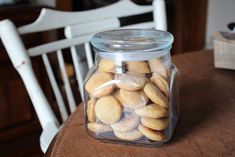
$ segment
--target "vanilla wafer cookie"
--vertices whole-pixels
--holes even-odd
[[[93,132],[100,133],[109,132],[113,131],[111,127],[108,125],[100,123],[92,122],[94,123],[88,123],[87,126],[88,129]]]
[[[165,130],[169,125],[169,119],[167,118],[155,119],[157,118],[151,118],[141,117],[141,123],[145,126],[151,129],[156,130],[160,130],[158,131],[162,130]]]
[[[148,83],[147,82],[144,88],[144,92],[151,101],[160,106],[166,108],[168,108],[168,100],[162,93],[159,89],[152,84]]]
[[[123,102],[123,104],[122,105],[126,107],[132,108],[134,109],[142,107],[146,105],[149,99],[148,98],[142,90],[136,91],[130,91],[122,89],[120,89],[120,95]]]
[[[142,117],[153,118],[160,118],[168,116],[168,110],[165,108],[159,106],[155,104],[150,104],[141,108],[135,109],[135,113],[140,116]]]
[[[117,86],[122,89],[134,91],[132,90],[138,90],[143,88],[145,84],[146,80],[146,79],[143,75],[131,74],[116,74],[114,79],[115,81]]]
[[[106,124],[113,124],[120,120],[122,113],[122,108],[120,103],[112,96],[104,96],[97,100],[96,104],[95,105],[95,113],[97,118],[102,122]]]
[[[130,61],[132,62],[127,62],[127,67],[128,73],[136,73],[141,74],[142,72],[142,74],[146,73],[150,73],[150,70],[148,66],[147,62],[143,61]]]
[[[115,61],[113,60],[108,59],[102,58],[104,59],[101,59],[99,63],[98,68],[99,71],[108,72],[115,72],[115,66],[116,68]]]
[[[166,140],[166,137],[162,132],[153,130],[146,127],[141,124],[138,126],[138,130],[145,136],[151,140],[156,141],[162,141]]]
[[[90,99],[87,103],[87,113],[88,121],[91,122],[95,122],[96,121],[95,108],[95,99]]]
[[[112,93],[114,89],[115,86],[113,82],[112,84],[113,77],[112,74],[105,72],[101,72],[97,71],[90,77],[85,86],[86,91],[92,96],[95,97],[100,97],[108,95]]]
[[[152,59],[148,61],[151,72],[156,72],[163,76],[164,78],[168,80],[169,78],[169,71],[164,65],[160,59],[155,59],[157,58],[153,59]]]
[[[155,85],[163,92],[166,97],[169,97],[170,92],[169,89],[169,84],[167,80],[162,77],[162,76],[157,73],[153,73],[151,78],[150,79],[154,84]]]
[[[126,132],[131,130],[135,128],[139,125],[140,121],[140,117],[132,111],[133,112],[124,112],[122,118],[116,123],[111,125],[111,126],[113,129],[114,130],[120,132]]]
[[[119,138],[120,139],[130,141],[134,141],[142,138],[143,136],[143,134],[136,128],[127,132],[124,132],[114,131],[115,136]]]

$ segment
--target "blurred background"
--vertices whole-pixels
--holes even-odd
[[[0,42],[0,157],[42,157],[43,155],[39,146],[39,137],[41,132],[41,128],[34,110],[21,79],[13,67],[2,44]],[[193,51],[213,48],[213,41],[212,34],[217,31],[228,31],[227,24],[235,21],[234,16],[235,18],[235,0],[166,0],[168,31],[172,33],[175,38],[172,51],[172,55],[176,55],[182,53],[186,53],[189,51]],[[18,26],[27,24],[33,22],[38,16],[41,9],[45,7],[67,11],[79,11],[93,9],[108,5],[116,2],[118,0],[0,0],[0,20],[6,19],[10,19]],[[48,41],[52,38],[63,38],[63,30],[59,30],[51,34],[47,32],[24,35],[23,39],[27,47],[31,47]],[[44,67],[40,58],[35,57],[33,65],[39,80],[48,96],[52,91],[46,87],[47,85],[48,78],[46,78]],[[136,16],[120,19],[122,26],[139,20],[147,21],[152,19],[152,14],[146,14],[140,17]],[[132,0],[136,3],[142,5],[150,4],[152,0]],[[54,98],[52,97],[48,99],[51,102],[53,110],[58,111],[58,109],[54,104]],[[77,99],[79,99],[79,93],[77,93]],[[74,90],[76,93],[76,89],[74,86]]]

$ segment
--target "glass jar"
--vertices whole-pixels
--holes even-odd
[[[168,32],[156,30],[138,29],[132,29],[120,30],[122,29],[102,32],[93,36],[91,42],[96,53],[96,60],[94,65],[89,71],[86,78],[84,88],[84,98],[86,126],[88,134],[95,138],[106,142],[115,143],[120,143],[145,146],[158,146],[168,141],[172,136],[176,124],[178,112],[178,91],[177,80],[178,74],[177,69],[171,61],[170,51],[173,40],[173,36]]]

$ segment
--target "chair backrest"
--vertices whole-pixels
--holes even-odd
[[[43,149],[44,152],[59,128],[59,124],[36,78],[31,64],[30,57],[38,56],[41,55],[57,102],[63,122],[68,117],[68,113],[59,87],[52,69],[52,66],[48,57],[48,53],[56,52],[56,53],[67,99],[69,106],[70,112],[74,111],[76,107],[76,103],[72,92],[70,82],[66,70],[64,58],[62,52],[66,48],[70,48],[73,63],[80,93],[83,94],[83,82],[82,65],[81,65],[79,53],[76,48],[76,45],[84,44],[86,57],[89,68],[93,65],[93,61],[89,41],[94,33],[110,29],[120,28],[120,23],[119,18],[134,15],[142,14],[150,12],[153,12],[154,21],[122,27],[125,28],[153,28],[161,30],[167,30],[166,19],[165,4],[164,0],[154,0],[153,5],[145,6],[140,6],[135,4],[129,0],[122,0],[114,4],[101,8],[88,11],[74,12],[65,12],[48,9],[43,9],[36,21],[31,24],[20,27],[17,29],[13,23],[9,20],[0,21],[0,35],[3,43],[15,68],[19,73],[23,80],[41,124],[44,132],[51,127],[49,126],[54,126],[54,131],[49,138]],[[51,30],[65,27],[65,34],[66,38],[61,40],[55,41],[37,46],[32,48],[26,49],[20,37],[20,34],[25,34]]]

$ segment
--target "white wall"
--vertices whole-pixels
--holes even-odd
[[[206,48],[212,48],[213,46],[213,39],[212,34],[217,31],[229,31],[228,27],[227,29],[227,24],[231,22],[235,22],[235,0],[208,0],[208,5],[207,22],[206,41]]]
[[[55,7],[56,5],[56,0],[31,0],[32,5],[33,4],[37,4],[46,5],[51,7]]]

